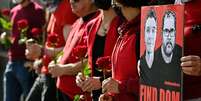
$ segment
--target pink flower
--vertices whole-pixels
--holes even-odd
[[[75,56],[80,59],[85,57],[87,52],[87,46],[85,45],[80,45],[76,47],[73,49],[73,52],[74,56]]]
[[[21,30],[26,28],[27,26],[28,28],[28,21],[26,19],[21,19],[23,20],[19,20],[17,23],[18,29]]]
[[[99,69],[104,69],[108,70],[111,69],[111,61],[110,56],[104,56],[106,57],[101,57],[97,59],[96,64],[97,65]]]

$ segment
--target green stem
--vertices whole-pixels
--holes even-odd
[[[54,64],[57,64],[56,53],[55,48],[53,48],[53,53],[54,57],[53,55]]]
[[[103,68],[103,75],[104,81],[106,78],[106,70],[107,69]]]
[[[81,72],[84,76],[84,70],[83,59],[81,57]]]

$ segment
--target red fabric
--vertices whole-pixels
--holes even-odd
[[[101,16],[100,12],[97,12],[94,16],[87,21],[83,22],[83,19],[79,19],[73,24],[71,32],[70,32],[63,51],[64,51],[64,54],[60,62],[62,64],[64,64],[77,62],[80,60],[76,60],[72,53],[72,49],[78,45],[87,45],[87,35],[93,33],[94,29],[96,29],[96,23],[100,21],[101,20]],[[73,99],[73,97],[77,94],[81,93],[81,89],[80,88],[76,86],[75,80],[75,76],[70,76],[66,75],[64,76],[58,77],[57,83],[57,87],[64,93],[66,94]]]
[[[104,52],[104,56],[111,56],[113,49],[115,45],[116,41],[118,37],[117,28],[118,27],[120,23],[120,19],[119,17],[115,17],[112,21],[110,25],[109,30],[108,30],[105,42]],[[88,53],[89,51],[88,55],[89,59],[88,57],[89,62],[89,66],[92,68],[93,68],[92,63],[92,56],[94,41],[95,41],[94,38],[95,40],[95,35],[97,31],[94,31],[95,33],[89,37],[88,46],[89,44],[88,51],[89,49]]]
[[[185,24],[184,35],[185,33],[184,48],[184,54],[185,56],[190,55],[197,55],[201,57],[201,30],[200,30],[197,32],[192,32],[192,26],[195,25],[201,25],[201,9],[200,4],[201,6],[201,1],[199,0],[191,0],[191,1],[186,3],[185,6]],[[199,77],[184,75],[184,95],[183,95],[185,100],[188,99],[196,98],[201,97],[201,76],[197,76]]]
[[[27,36],[28,38],[32,37],[31,30],[31,29],[35,27],[38,28],[42,28],[45,22],[45,14],[43,10],[41,9],[43,8],[36,3],[32,2],[28,5],[29,6],[23,7],[20,5],[15,6],[11,11],[11,21],[13,24],[11,34],[13,35],[11,35],[14,40],[13,40],[14,42],[12,46],[10,48],[8,52],[9,60],[20,60],[25,59],[25,45],[20,45],[19,46],[18,41],[20,37],[20,30],[19,32],[17,23],[19,20],[26,19],[28,21],[28,25],[29,27],[27,32]]]
[[[62,1],[59,5],[55,12],[52,14],[47,28],[47,32],[50,33],[57,33],[59,37],[59,39],[58,46],[56,47],[61,47],[65,46],[65,40],[63,34],[63,29],[64,25],[68,24],[71,25],[73,24],[78,17],[74,14],[72,12],[69,1],[67,0],[62,0]]]
[[[69,1],[71,0],[62,0],[62,1],[59,5],[57,9],[59,10],[55,12],[54,13],[53,15],[57,18],[59,19],[57,19],[58,23],[60,23],[62,25],[68,24],[72,25],[76,20],[78,17],[78,16],[73,13],[71,7],[70,2]],[[62,11],[64,12],[61,12]]]
[[[119,18],[118,16],[114,18],[111,23],[106,37],[105,44],[104,52],[104,56],[111,56],[113,49],[115,45],[117,39],[119,35],[118,36],[117,28],[120,24],[121,20],[120,22],[120,16]]]
[[[137,72],[137,68],[136,51],[136,33],[139,32],[140,28],[140,16],[134,19],[134,23],[130,29],[125,29],[127,30],[125,34],[124,32],[124,35],[119,37],[116,43],[115,47],[113,51],[112,58],[112,77],[120,82],[119,87],[119,89],[120,93],[115,95],[114,98],[115,101],[137,101],[137,99],[139,88],[139,83],[138,81],[139,77]]]
[[[88,59],[89,67],[92,68],[93,68],[92,65],[92,59],[93,47],[95,39],[95,37],[99,28],[101,24],[103,15],[102,12],[101,13],[98,18],[100,19],[96,20],[96,22],[94,21],[96,23],[93,27],[92,25],[93,29],[93,31],[92,29],[90,35],[89,33],[88,42]],[[93,74],[93,70],[92,73],[90,74]]]
[[[48,34],[57,34],[58,38],[58,42],[56,46],[56,48],[59,48],[64,47],[66,42],[65,41],[63,34],[63,29],[64,25],[68,24],[71,25],[73,24],[78,17],[74,14],[72,12],[69,1],[67,0],[62,0],[62,1],[57,8],[55,12],[51,15],[50,20],[48,24],[47,31]],[[47,74],[48,72],[48,64],[47,66],[43,66],[41,70],[41,72]],[[51,43],[47,41],[49,40],[47,39],[46,43],[46,47],[52,47],[47,43]],[[47,55],[46,52],[45,55]],[[64,10],[65,8],[65,12]]]

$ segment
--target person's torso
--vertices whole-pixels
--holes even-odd
[[[26,33],[26,36],[29,38],[33,37],[30,32],[32,28],[36,27],[37,28],[42,28],[42,27],[45,22],[44,12],[40,6],[38,4],[34,3],[30,3],[28,6],[23,8],[19,5],[18,5],[12,9],[11,14],[12,12],[11,22],[13,23],[12,28],[12,37],[13,43],[9,50],[9,52],[8,54],[10,59],[25,59],[25,54],[24,56],[25,50],[25,44],[20,45],[18,42],[18,41],[20,38],[20,32],[17,24],[19,20],[27,20],[28,24],[28,29]]]

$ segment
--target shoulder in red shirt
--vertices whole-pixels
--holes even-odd
[[[129,24],[122,24],[120,27],[123,31],[122,35],[120,35],[116,43],[115,47],[113,51],[112,58],[112,78],[119,81],[120,82],[119,87],[119,89],[120,93],[115,95],[114,100],[117,101],[137,101],[137,99],[139,88],[139,77],[137,71],[137,67],[136,42],[136,36],[139,32],[140,28],[140,15],[134,19],[131,23],[132,23],[131,25]],[[123,25],[123,27],[121,26]]]
[[[60,62],[61,64],[65,64],[75,62],[79,61],[77,60],[74,61],[75,57],[73,57],[72,53],[72,49],[78,45],[87,45],[87,41],[88,37],[89,34],[93,33],[94,28],[97,28],[95,27],[96,22],[101,20],[100,14],[102,14],[99,11],[98,12],[94,14],[91,18],[86,21],[82,21],[84,20],[81,18],[76,21],[73,25],[71,32],[70,32],[66,42],[66,44],[63,51],[64,51],[64,54]],[[58,77],[57,84],[57,86],[60,90],[71,98],[73,99],[73,97],[77,94],[81,93],[81,89],[78,87],[77,86],[75,82],[75,76],[71,76],[63,75],[65,76]]]
[[[34,2],[31,2],[30,4],[25,7],[23,7],[20,5],[18,5],[11,10],[11,22],[13,23],[12,28],[11,35],[12,33],[12,38],[14,39],[14,43],[13,44],[10,48],[8,53],[9,59],[9,60],[24,59],[25,59],[25,45],[19,45],[18,42],[20,34],[20,31],[18,29],[17,22],[20,20],[24,19],[28,21],[28,26],[29,26],[28,30],[26,34],[28,38],[30,38],[32,37],[31,32],[30,32],[32,28],[36,27],[37,28],[42,28],[45,22],[45,13],[40,5]]]

